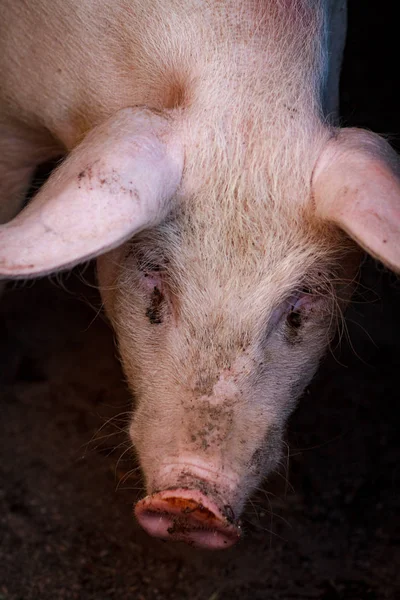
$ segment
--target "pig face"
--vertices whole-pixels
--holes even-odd
[[[237,186],[234,202],[221,202],[214,190],[227,188],[226,180],[219,182],[213,178],[213,186],[191,197],[164,223],[135,237],[132,241],[98,260],[101,287],[107,310],[117,334],[125,372],[136,400],[130,428],[130,435],[144,473],[148,497],[137,505],[137,518],[150,533],[168,539],[177,539],[207,547],[226,547],[240,536],[239,516],[248,497],[261,478],[276,466],[281,456],[283,427],[299,396],[312,377],[335,329],[340,312],[349,295],[353,273],[348,265],[345,272],[338,257],[350,254],[353,247],[339,232],[329,227],[319,228],[308,213],[309,207],[295,199],[291,207],[267,194],[261,201],[250,181],[251,174],[245,173]],[[207,198],[208,214],[204,210],[203,193]],[[297,190],[299,197],[308,193],[306,188]],[[270,204],[276,205],[272,218]],[[207,517],[199,507],[207,508]]]

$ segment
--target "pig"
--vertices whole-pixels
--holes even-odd
[[[63,270],[96,257],[99,287],[105,309],[116,334],[123,367],[135,400],[128,430],[143,472],[147,495],[134,506],[139,524],[153,536],[209,549],[228,548],[241,537],[240,517],[247,499],[263,477],[279,465],[285,422],[315,373],[352,294],[362,248],[395,272],[400,269],[400,170],[397,155],[383,138],[369,131],[337,127],[338,82],[345,35],[345,2],[341,0],[118,0],[108,4],[98,0],[0,1],[0,76],[0,272],[3,279],[36,277]],[[67,156],[24,210],[19,211],[37,163],[59,155]]]

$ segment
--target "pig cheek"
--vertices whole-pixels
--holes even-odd
[[[281,427],[273,425],[268,428],[268,430],[265,435],[262,445],[255,449],[247,465],[247,468],[250,476],[254,478],[258,482],[267,474],[274,470],[278,464],[281,458],[283,449],[283,431]]]

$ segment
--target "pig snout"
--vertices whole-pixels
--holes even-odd
[[[135,507],[135,515],[139,523],[147,533],[154,537],[172,541],[181,541],[196,547],[215,550],[227,548],[236,543],[241,536],[241,527],[237,516],[241,513],[242,505],[238,497],[239,479],[226,467],[223,473],[221,465],[207,463],[200,461],[194,457],[181,461],[167,461],[158,469],[152,482],[148,481],[147,496],[138,502]]]
[[[235,522],[231,505],[218,506],[217,502],[197,489],[173,488],[149,495],[138,502],[135,508],[135,515],[141,526],[151,535],[165,540],[180,541],[203,549],[222,549],[233,545],[240,538],[241,532],[239,523]]]

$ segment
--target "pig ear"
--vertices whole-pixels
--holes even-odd
[[[328,142],[317,163],[313,177],[312,187],[316,213],[319,217],[335,223],[344,230],[369,253],[395,271],[400,271],[400,162],[398,156],[385,140],[373,133],[357,129],[344,129]]]
[[[181,180],[183,164],[183,152],[178,140],[174,137],[168,120],[147,110],[130,108],[121,110],[101,125],[92,130],[53,174],[28,206],[12,221],[0,227],[0,276],[8,278],[26,277],[45,274],[69,267],[105,252],[119,245],[140,230],[160,222],[167,214],[171,206],[170,200],[175,193]]]

